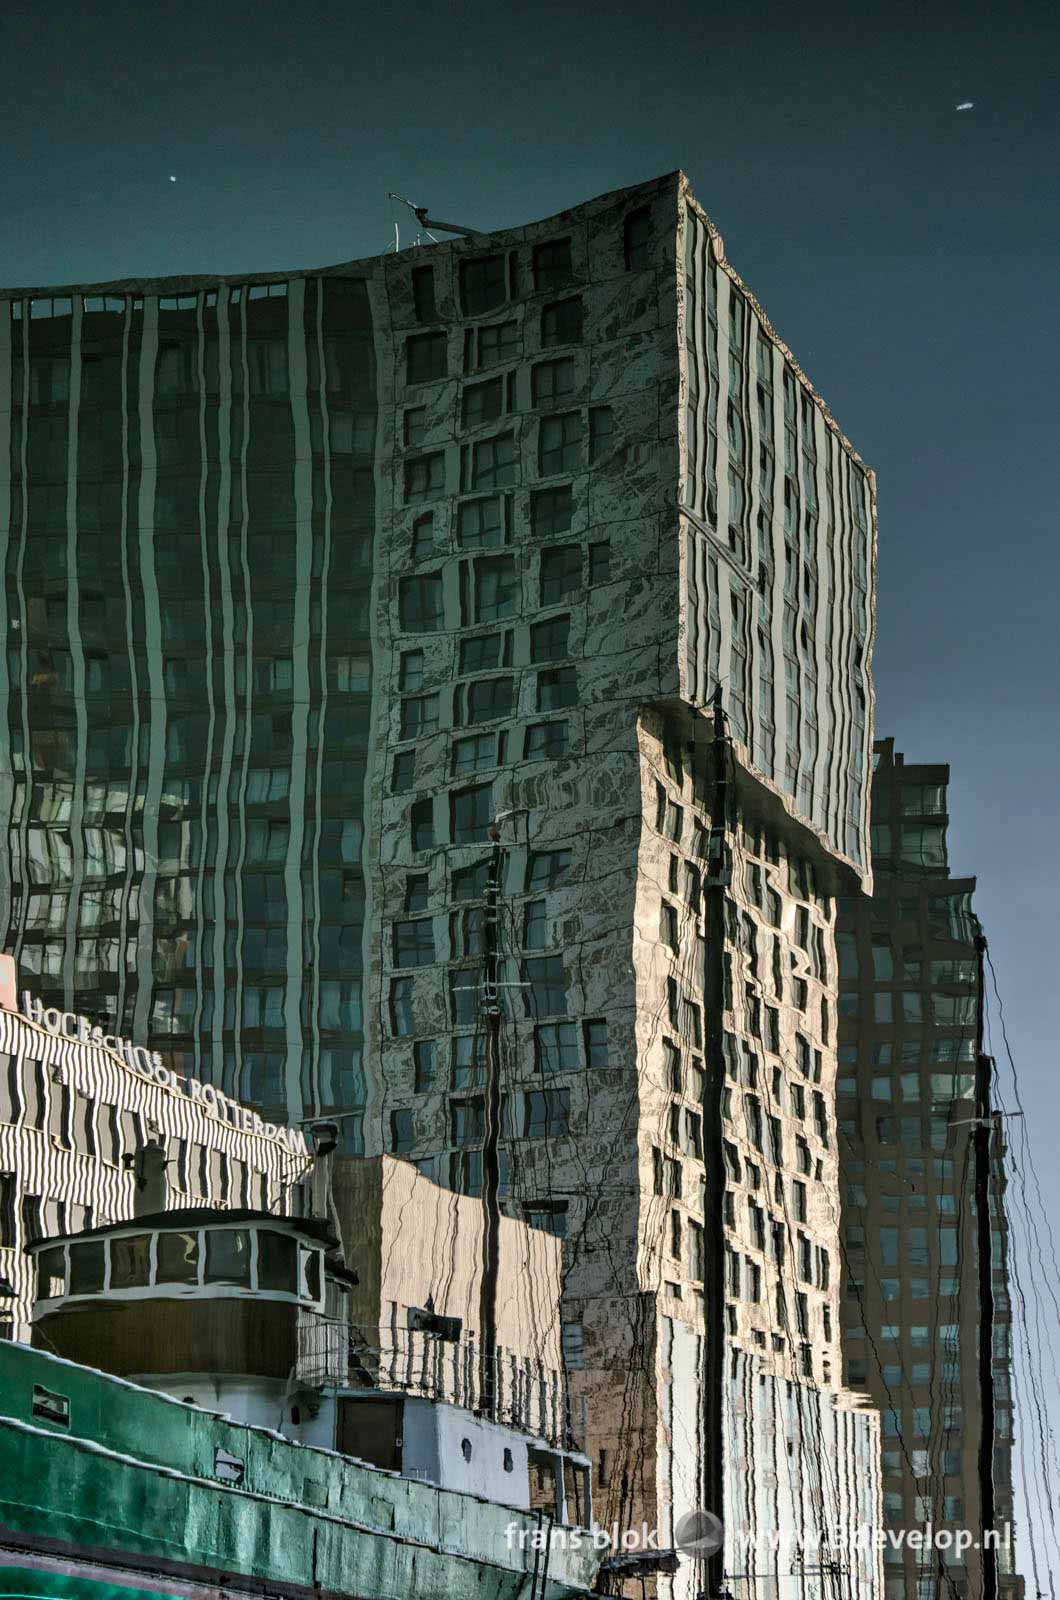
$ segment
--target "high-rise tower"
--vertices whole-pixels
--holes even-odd
[[[13,947],[57,1001],[85,1009],[99,993],[122,1028],[245,1097],[296,1117],[338,1112],[349,1150],[402,1154],[457,1191],[479,1192],[487,1137],[483,1041],[497,1039],[499,1204],[567,1238],[565,1350],[575,1387],[591,1401],[602,1515],[672,1527],[724,1478],[731,1523],[783,1528],[802,1553],[765,1566],[784,1596],[805,1578],[811,1532],[836,1516],[871,1516],[873,1419],[840,1389],[834,1088],[837,996],[833,896],[866,887],[875,532],[874,481],[736,273],[681,174],[674,174],[531,225],[314,272],[10,293],[0,332],[6,555],[8,814]],[[493,826],[500,842],[495,962],[499,1015],[482,983]],[[871,1558],[850,1580],[871,1594]]]

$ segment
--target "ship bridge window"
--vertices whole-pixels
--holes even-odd
[[[64,1294],[66,1273],[64,1251],[62,1245],[41,1251],[38,1260],[38,1294],[40,1298],[58,1297]]]
[[[269,1231],[260,1231],[257,1236],[258,1242],[258,1258],[257,1283],[260,1290],[280,1291],[295,1294],[299,1292],[298,1273],[298,1250],[296,1240],[291,1236]]]
[[[105,1248],[102,1240],[71,1244],[69,1251],[70,1276],[69,1283],[69,1293],[73,1295],[98,1293],[104,1288]]]
[[[147,1286],[149,1281],[150,1251],[150,1235],[145,1234],[112,1239],[110,1244],[111,1262],[111,1275],[110,1286],[112,1290],[134,1288]]]
[[[320,1301],[320,1252],[314,1251],[302,1250],[302,1271],[304,1290],[305,1294],[313,1301]]]
[[[199,1251],[197,1234],[192,1232],[168,1232],[159,1234],[157,1240],[156,1283],[180,1283],[195,1284],[198,1280]]]
[[[218,1229],[207,1231],[205,1235],[205,1266],[204,1281],[208,1283],[224,1283],[249,1287],[250,1279],[250,1241],[248,1232],[243,1229]]]

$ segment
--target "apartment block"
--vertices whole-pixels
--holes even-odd
[[[726,1491],[761,1529],[794,1528],[803,1552],[824,1520],[858,1520],[875,1491],[875,1416],[844,1390],[839,1361],[835,897],[868,888],[875,482],[744,283],[679,173],[529,225],[322,270],[13,292],[0,326],[0,505],[6,501],[6,783],[9,942],[55,1004],[80,1002],[159,1049],[168,1063],[294,1119],[337,1116],[346,1152],[401,1156],[459,1194],[481,1192],[487,890],[497,845],[502,1208],[564,1238],[563,1351],[576,1400],[586,1399],[602,1521],[649,1522],[668,1540],[683,1509],[702,1504],[708,1367],[723,1389]],[[824,1594],[802,1555],[769,1592]],[[739,1554],[725,1552],[734,1594],[766,1593]],[[827,1427],[847,1443],[815,1469],[807,1445]],[[671,1592],[693,1595],[705,1574],[687,1563]],[[871,1558],[853,1575],[858,1593],[876,1593]]]
[[[845,1271],[841,1319],[846,1381],[870,1393],[881,1412],[884,1515],[889,1528],[970,1529],[977,1547],[966,1551],[886,1549],[886,1593],[895,1597],[974,1596],[983,1592],[980,1445],[984,1427],[993,1426],[992,1471],[1001,1594],[1021,1594],[1010,1533],[1013,1523],[1012,1310],[1008,1283],[1004,1122],[996,1121],[991,1132],[989,1193],[992,1295],[992,1422],[984,1407],[980,1373],[981,1303],[973,1141],[977,1104],[978,920],[972,906],[975,878],[953,876],[948,865],[948,766],[906,763],[890,737],[877,744],[872,807],[873,894],[839,901],[840,1055],[837,1098]]]

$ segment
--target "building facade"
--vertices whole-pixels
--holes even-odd
[[[889,738],[879,743],[873,786],[873,895],[840,901],[840,1062],[837,1086],[844,1242],[843,1344],[847,1382],[870,1392],[883,1418],[882,1460],[885,1520],[891,1529],[971,1530],[976,1549],[924,1551],[892,1546],[885,1551],[887,1595],[932,1600],[983,1594],[979,1444],[984,1421],[979,1368],[981,1311],[974,1193],[979,923],[971,904],[976,879],[951,875],[947,847],[947,765],[908,764]],[[994,1484],[996,1527],[1013,1528],[1012,1318],[1008,1284],[1003,1123],[996,1123],[991,1140],[990,1206],[993,1295]],[[1021,1593],[1010,1536],[998,1546],[1000,1593]]]
[[[646,1521],[671,1538],[678,1506],[699,1503],[704,1363],[724,1340],[730,1415],[738,1414],[741,1363],[801,1410],[848,1406],[838,1356],[834,895],[867,886],[875,483],[738,275],[680,173],[528,226],[310,273],[14,293],[0,327],[0,469],[6,476],[6,702],[9,938],[56,1004],[99,1004],[112,1027],[144,1038],[172,1066],[297,1119],[337,1113],[347,1151],[401,1155],[453,1190],[475,1196],[482,1183],[485,898],[494,821],[501,840],[499,958],[502,1206],[565,1239],[564,1357],[591,1419],[601,1520]],[[714,1182],[725,1237],[724,1296],[704,1285],[718,1220],[705,1195]],[[806,1579],[792,1562],[770,1572],[780,1597]],[[765,1497],[779,1495],[772,1456],[759,1471]],[[712,961],[722,976],[719,1003],[706,994]]]
[[[255,1207],[280,1214],[300,1209],[299,1191],[310,1162],[302,1131],[265,1124],[261,1117],[195,1080],[178,1079],[154,1054],[113,1037],[91,1041],[88,1020],[42,1007],[29,995],[22,996],[23,1010],[14,1010],[13,981],[0,1002],[0,1272],[9,1291],[0,1302],[0,1337],[28,1340],[34,1291],[33,1270],[25,1248],[41,1238],[118,1222],[153,1204],[173,1206]]]

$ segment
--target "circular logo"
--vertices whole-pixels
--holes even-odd
[[[676,1548],[688,1555],[708,1557],[720,1549],[723,1541],[723,1524],[720,1518],[710,1511],[697,1509],[680,1518],[676,1525],[674,1535]]]

